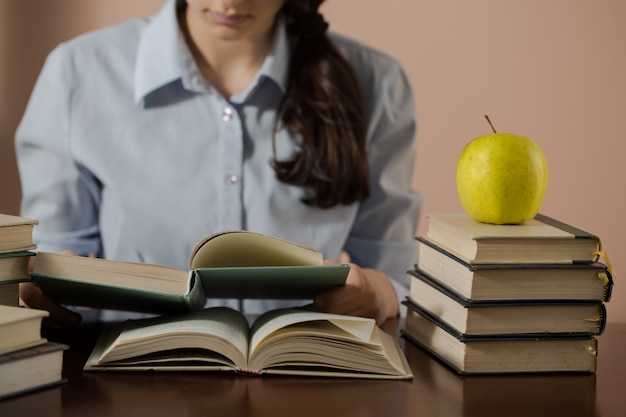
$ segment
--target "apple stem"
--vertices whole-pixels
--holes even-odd
[[[494,133],[498,133],[497,132],[489,118],[488,115],[483,116],[486,118],[488,122]]]

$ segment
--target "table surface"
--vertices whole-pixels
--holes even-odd
[[[64,357],[64,376],[69,380],[66,384],[0,402],[0,416],[137,416],[283,416],[421,416],[435,417],[474,416],[548,416],[552,417],[623,416],[626,403],[626,358],[623,354],[626,343],[626,324],[609,323],[603,335],[599,337],[599,363],[597,374],[554,374],[479,376],[460,376],[406,339],[399,338],[415,377],[409,381],[369,380],[334,378],[267,376],[257,377],[232,374],[132,372],[90,373],[81,371],[99,329],[91,324],[72,329],[56,329],[46,336],[52,340],[71,344]],[[395,334],[400,324],[395,320],[382,328]]]

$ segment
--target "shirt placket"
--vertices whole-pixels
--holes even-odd
[[[231,230],[242,229],[243,209],[242,205],[243,187],[243,135],[241,119],[235,107],[230,103],[225,101],[222,106],[219,129],[221,169],[220,176],[221,202],[219,206],[220,214],[220,225],[223,230]]]

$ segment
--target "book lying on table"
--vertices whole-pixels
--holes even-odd
[[[476,222],[464,213],[443,213],[427,215],[427,228],[423,238],[470,264],[525,263],[590,263],[598,260],[601,243],[597,236],[544,215],[539,214],[533,219],[523,224],[509,225],[498,225]]]
[[[91,258],[40,252],[36,256],[31,277],[46,294],[62,304],[143,312],[160,314],[201,309],[207,298],[276,298],[309,299],[320,293],[344,285],[349,271],[349,265],[324,266],[322,253],[314,249],[268,235],[245,231],[228,231],[211,235],[199,242],[190,255],[187,271],[161,265]]]
[[[363,378],[408,379],[412,374],[397,339],[378,328],[373,319],[313,312],[299,309],[281,309],[268,312],[258,317],[250,327],[243,313],[225,307],[216,307],[194,312],[127,321],[103,332],[85,365],[84,370],[145,370],[168,371],[227,371],[243,373],[330,376]]]
[[[39,224],[37,220],[11,215],[0,213],[0,253],[5,252],[14,252],[35,249],[37,246],[33,243],[32,232],[35,224]]]
[[[606,324],[606,309],[602,302],[563,301],[477,301],[463,298],[441,285],[435,280],[417,271],[410,271],[411,277],[410,294],[405,303],[409,308],[423,314],[435,316],[463,336],[481,335],[502,336],[521,335],[542,337],[549,335],[568,335],[589,336],[602,334]]]
[[[12,306],[0,305],[0,354],[14,351],[46,343],[46,339],[41,337],[41,327],[42,319],[50,314],[46,311]]]
[[[62,376],[63,352],[69,346],[52,342],[48,342],[41,345],[9,353],[0,354],[0,400],[58,385],[66,382]]]
[[[461,296],[472,300],[570,300],[609,301],[612,293],[613,279],[607,266],[599,262],[579,264],[481,264],[471,265],[418,236],[418,268]]]
[[[404,336],[429,352],[460,374],[496,374],[577,372],[594,373],[597,369],[597,352],[598,346],[596,337],[545,337],[541,338],[531,337],[501,337],[463,336],[445,324],[437,321],[435,317],[422,314],[409,308],[402,333]]]

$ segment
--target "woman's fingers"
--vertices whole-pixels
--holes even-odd
[[[38,286],[33,283],[27,282],[25,283],[20,283],[19,289],[20,303],[26,307],[48,311],[51,314],[43,320],[48,324],[57,325],[78,325],[82,319],[81,315],[65,308],[44,294]]]

